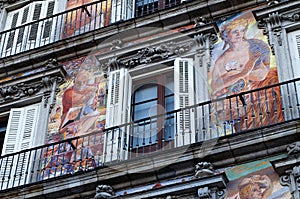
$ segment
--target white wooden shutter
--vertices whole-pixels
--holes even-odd
[[[293,78],[299,78],[300,76],[300,30],[296,30],[298,31],[295,31],[288,33],[289,47],[291,60],[293,72]],[[299,98],[295,100],[299,100],[297,101],[300,102],[300,94],[299,96],[300,90],[300,81],[297,81],[296,84],[296,91],[298,95],[294,95],[290,93],[291,96],[296,96]],[[280,91],[284,93],[288,91],[281,89],[283,90],[282,91]],[[299,112],[295,111],[297,112],[293,114],[297,114]],[[288,94],[287,94],[283,96],[287,96]],[[297,102],[293,102],[296,103],[298,103]],[[292,89],[294,88],[289,88]],[[291,90],[289,91],[290,92],[291,92]],[[284,105],[287,106],[289,105]],[[286,111],[285,114],[287,113]]]
[[[45,23],[44,25],[43,36],[42,38],[44,39],[49,37],[51,32],[52,32],[53,27],[52,29],[53,22],[52,18],[49,18]],[[50,1],[48,4],[47,8],[47,12],[46,17],[49,17],[53,15],[54,13],[54,9],[55,3],[54,1]]]
[[[116,21],[126,20],[132,17],[133,11],[133,1],[131,0],[113,0],[112,3],[111,21],[111,23],[118,22]]]
[[[39,28],[40,24],[38,23],[33,23],[31,26],[30,32],[29,35],[29,40],[31,40],[36,41]],[[34,5],[34,10],[32,14],[32,21],[36,21],[36,20],[40,19],[41,12],[42,6],[42,4],[40,3],[38,3]]]
[[[38,117],[39,105],[33,105],[28,107],[11,109],[5,138],[2,152],[2,156],[13,153],[30,148],[33,142],[33,139],[36,134],[36,129],[37,121]],[[4,176],[5,180],[2,188],[8,187],[8,188],[16,186],[26,184],[25,179],[29,179],[24,173],[30,169],[31,164],[28,159],[29,157],[29,152],[25,152],[27,153],[22,153],[11,156],[8,158],[4,158],[1,165],[1,176]]]
[[[25,29],[29,29],[26,27],[21,27],[19,30],[19,31],[17,39],[17,44],[22,44],[23,42],[24,35],[26,35],[25,33]],[[25,7],[22,11],[22,18],[20,26],[21,25],[22,25],[26,23],[28,19],[29,11],[29,6]]]
[[[300,77],[300,30],[299,30],[292,32],[288,34],[289,38],[289,41],[290,53],[293,69],[294,78]]]
[[[175,105],[175,109],[183,108],[189,106],[194,105],[195,101],[194,92],[194,74],[193,59],[187,58],[176,58],[174,66],[174,83]],[[189,109],[178,112],[176,116],[176,120],[175,133],[175,142],[176,146],[180,146],[193,143],[195,142],[195,115],[194,110]]]
[[[2,41],[4,44],[4,49],[1,49],[1,52],[5,52],[3,53],[7,56],[14,54],[16,46],[16,37],[18,34],[18,29],[15,30],[4,33],[6,34],[2,36]],[[6,22],[5,26],[5,30],[9,30],[15,28],[20,25],[20,21],[21,17],[20,16],[22,15],[21,10],[19,10],[12,12],[8,13]],[[2,48],[2,45],[1,46]]]
[[[131,89],[132,81],[127,69],[122,68],[122,69],[114,71],[109,74],[108,96],[107,109],[107,121],[106,123],[107,127],[110,127],[119,125],[125,122],[126,122],[129,113],[127,113],[128,108],[128,101],[130,97],[129,92]]]
[[[108,91],[107,109],[106,122],[106,128],[117,126],[128,122],[130,111],[131,94],[132,80],[127,69],[122,68],[122,69],[114,71],[109,74]],[[106,132],[106,140],[105,144],[106,144],[104,152],[104,161],[110,161],[118,159],[124,159],[127,155],[123,153],[124,146],[128,140],[129,133],[128,135],[127,131],[129,130],[127,127],[123,127],[119,129],[116,128],[115,132],[109,131]]]

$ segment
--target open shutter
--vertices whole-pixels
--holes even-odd
[[[129,113],[126,111],[129,107],[128,103],[129,93],[130,90],[129,85],[131,85],[131,78],[128,72],[128,70],[123,68],[119,70],[111,72],[109,76],[108,96],[108,100],[107,109],[108,110],[107,117],[107,127],[110,127],[120,125],[126,121]]]
[[[116,21],[126,20],[132,17],[133,5],[133,1],[123,0],[113,0],[112,3],[111,21],[111,23],[118,22]]]
[[[130,102],[132,81],[127,69],[122,68],[122,69],[114,71],[109,74],[108,90],[107,113],[106,126],[107,128],[117,126],[128,122],[130,110]],[[126,132],[130,129],[127,127],[123,127],[112,131],[106,131],[106,144],[104,152],[104,161],[109,160],[107,161],[112,161],[112,160],[124,158],[125,155],[122,150],[124,148],[127,141],[128,133]]]
[[[44,39],[49,37],[50,36],[51,28],[52,30],[52,25],[53,23],[52,18],[50,18],[45,22],[44,27],[43,36],[42,38]],[[53,1],[49,2],[48,4],[46,17],[49,17],[53,15],[54,11],[55,2]]]
[[[289,36],[290,55],[291,57],[293,69],[294,78],[300,77],[300,69],[299,65],[300,61],[300,30],[297,31],[295,31],[288,34]]]
[[[8,38],[7,42],[6,49],[7,50],[11,48],[12,48],[14,42],[15,34],[15,30],[14,30],[10,32]],[[11,29],[15,28],[17,24],[19,13],[17,12],[13,14],[12,20],[10,28]]]
[[[194,74],[193,59],[185,58],[176,58],[174,66],[174,83],[175,105],[175,109],[183,108],[189,106],[194,105],[195,100],[194,93]],[[176,116],[176,120],[175,133],[175,142],[176,146],[180,146],[196,142],[195,141],[195,122],[194,111],[191,109],[181,110]]]
[[[34,40],[34,41],[36,40],[38,31],[39,23],[33,23],[31,26],[29,37],[29,40]],[[36,4],[35,3],[34,9],[32,21],[35,21],[39,19],[41,14],[42,4],[40,3]]]
[[[11,109],[7,129],[2,152],[2,156],[13,153],[30,148],[32,144],[32,141],[35,135],[35,132],[38,114],[39,105],[27,106],[29,107],[21,108]],[[31,165],[29,161],[29,151],[24,153],[20,153],[3,159],[1,166],[1,174],[4,178],[2,188],[8,188],[25,184],[27,179],[27,175],[25,175],[25,172],[28,171]]]
[[[26,7],[23,11],[22,19],[21,21],[21,25],[25,24],[27,22],[29,11],[29,7]],[[25,31],[25,27],[21,27],[19,30],[19,32],[17,40],[17,44],[18,44],[22,43]]]

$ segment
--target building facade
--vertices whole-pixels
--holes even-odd
[[[300,116],[300,78],[300,1],[230,0],[211,1],[197,0],[192,1],[174,0],[26,0],[2,0],[0,14],[1,27],[0,40],[0,198],[149,198],[162,199],[185,198],[242,199],[249,198],[300,198],[300,139],[298,127]]]

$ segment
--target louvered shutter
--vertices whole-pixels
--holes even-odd
[[[35,135],[36,131],[35,132],[38,116],[39,105],[34,105],[22,108],[11,109],[9,118],[8,125],[5,138],[2,152],[2,156],[4,155],[13,153],[30,148],[32,144],[32,141]],[[8,187],[8,188],[25,184],[26,183],[27,175],[24,173],[29,170],[31,165],[28,159],[29,157],[29,152],[14,155],[3,159],[1,166],[1,174],[4,178],[4,182],[2,188]]]
[[[122,69],[114,71],[109,74],[108,90],[108,94],[106,122],[106,128],[117,126],[129,122],[130,104],[131,92],[132,82],[131,78],[127,69],[122,68]],[[122,150],[119,149],[123,149],[128,139],[128,133],[129,127],[123,127],[119,129],[117,127],[114,132],[112,131],[106,131],[106,145],[104,153],[104,161],[110,161],[123,158],[122,159],[126,158],[126,154],[122,153]]]
[[[29,40],[36,40],[38,31],[39,23],[37,22],[38,23],[33,23],[31,26],[29,37]],[[35,21],[39,19],[41,14],[42,4],[38,3],[39,4],[35,4],[34,9],[32,21]]]
[[[194,105],[195,101],[194,92],[194,74],[193,59],[185,58],[184,59],[180,58],[176,58],[174,66],[174,83],[175,105],[175,109],[178,109],[193,105]],[[176,120],[176,124],[177,124],[175,128],[177,128],[175,131],[177,134],[175,141],[176,146],[180,146],[196,142],[195,141],[195,112],[191,109],[187,109],[181,111],[177,113]]]
[[[44,39],[49,37],[50,36],[51,28],[52,30],[52,25],[53,23],[52,18],[49,18],[45,23],[44,25],[43,38]],[[49,2],[48,4],[46,17],[49,17],[53,15],[54,11],[55,2],[53,1]]]
[[[111,72],[109,76],[108,96],[108,100],[107,109],[108,110],[107,117],[107,127],[110,127],[122,124],[123,123],[127,120],[128,112],[127,110],[129,109],[128,104],[128,98],[130,98],[129,91],[132,89],[128,87],[130,86],[131,88],[131,81],[132,81],[127,69],[122,68],[122,69],[115,71]]]
[[[296,31],[289,33],[289,38],[290,54],[292,62],[294,78],[300,77],[300,69],[299,65],[300,61],[300,30]]]
[[[10,32],[9,33],[8,39],[7,41],[6,50],[10,49],[11,48],[12,48],[14,42],[15,34],[15,30],[14,30]],[[19,13],[17,12],[18,13],[14,13],[12,19],[11,25],[10,27],[11,29],[16,27],[18,19]]]
[[[113,23],[118,21],[130,19],[132,17],[133,13],[133,1],[123,0],[113,0],[112,3],[111,21]]]
[[[27,22],[29,11],[29,7],[26,7],[23,11],[22,19],[21,21],[21,25],[25,24]],[[17,44],[22,43],[25,31],[25,27],[21,27],[19,30],[18,36],[17,39]]]

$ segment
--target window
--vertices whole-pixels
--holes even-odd
[[[1,156],[21,151],[32,147],[37,134],[36,130],[39,111],[39,103],[34,105],[29,106],[22,108],[13,108],[10,112],[6,130],[2,152]],[[22,153],[15,155],[9,156],[1,161],[0,175],[4,177],[2,185],[3,187],[7,187],[9,188],[21,184],[25,183],[24,173],[31,165],[28,161],[28,153]],[[14,175],[14,178],[10,177]]]
[[[1,152],[3,147],[5,135],[7,127],[8,119],[8,117],[0,117],[0,150]]]
[[[288,34],[289,44],[291,60],[293,68],[293,74],[294,78],[300,77],[300,69],[299,65],[300,61],[300,30],[295,31],[291,32]]]
[[[29,26],[22,26],[28,23],[36,21],[43,18],[48,17],[54,14],[55,2],[47,0],[49,1],[39,1],[33,2],[22,7],[16,10],[8,12],[4,30],[15,29],[8,32],[2,37],[2,43],[4,44],[2,47],[2,52],[4,52],[6,56],[20,52],[40,46],[43,43],[45,43],[45,39],[48,39],[51,33],[52,29],[52,19],[47,20],[39,23],[34,23]],[[16,28],[20,26],[23,27]]]
[[[137,0],[136,5],[136,16],[141,16],[155,12],[159,10],[174,6],[180,4],[182,0]]]
[[[149,78],[148,80],[143,80],[140,85],[135,91],[133,97],[133,101],[131,107],[134,124],[133,134],[131,137],[131,148],[150,145],[158,143],[158,147],[162,147],[161,144],[163,142],[170,141],[174,139],[174,116],[172,115],[162,117],[154,118],[149,118],[151,117],[166,113],[174,110],[174,77],[173,72]],[[134,82],[134,84],[140,84],[135,82]]]
[[[194,78],[194,67],[192,58],[176,58],[173,63],[170,61],[168,66],[164,65],[150,66],[145,66],[141,68],[127,69],[123,68],[110,72],[108,76],[108,93],[106,123],[106,129],[120,126],[120,128],[114,128],[116,132],[107,131],[106,136],[106,154],[109,154],[110,161],[120,158],[121,154],[125,160],[132,152],[136,154],[145,153],[162,149],[171,148],[190,144],[195,142],[195,112],[190,109],[164,114],[168,112],[189,106],[194,105],[195,101]],[[125,153],[119,153],[121,147]]]
[[[119,21],[126,20],[131,18],[133,14],[132,9],[133,11],[133,0],[113,0],[112,3],[111,21],[111,23],[117,22]]]

